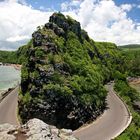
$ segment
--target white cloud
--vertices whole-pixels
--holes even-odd
[[[9,1],[0,2],[0,13],[3,13],[1,14],[0,15],[0,49],[14,49],[25,43],[25,39],[27,43],[27,39],[31,38],[31,35],[35,30],[37,26],[42,25],[47,22],[48,22],[49,16],[53,13],[51,12],[42,12],[38,10],[33,9],[31,6],[29,6],[18,3],[17,0],[7,0]],[[7,42],[19,42],[14,44],[16,45],[11,45]]]
[[[4,2],[15,3],[19,3],[25,5],[27,5],[26,0],[0,0],[0,2]]]
[[[41,10],[45,10],[45,7],[44,6],[40,6],[39,9]]]
[[[6,41],[11,42],[15,42],[25,40],[29,40],[30,38],[31,37],[26,35],[25,37],[25,35],[21,36],[17,35],[17,36],[7,38]]]
[[[77,20],[81,22],[82,27],[88,32],[91,38],[98,41],[107,41],[114,42],[118,44],[140,43],[140,23],[135,23],[132,19],[128,18],[128,14],[134,6],[129,4],[124,4],[118,7],[113,0],[72,0],[69,2],[61,3],[61,7],[64,14],[70,15]],[[15,49],[28,41],[36,27],[45,23],[48,22],[49,16],[53,13],[47,11],[45,12],[38,10],[33,9],[31,6],[27,5],[25,0],[0,0],[0,13],[0,49]]]
[[[113,42],[119,44],[125,44],[136,43],[140,43],[140,27],[138,26],[140,23],[136,23],[131,19],[128,16],[128,11],[129,13],[134,6],[135,5],[126,4],[120,5],[122,6],[117,6],[113,0],[85,0],[81,1],[79,8],[66,11],[65,14],[69,14],[73,17],[80,21],[82,26],[89,34],[92,39],[99,41],[108,41]]]
[[[139,8],[140,8],[140,5],[136,6]]]
[[[71,0],[70,2],[66,1],[61,4],[61,9],[63,12],[69,10],[73,10],[74,8],[78,8],[80,5],[82,1],[83,0]]]
[[[68,2],[65,2],[61,4],[61,8],[63,12],[64,11],[68,10]]]
[[[133,7],[133,5],[129,4],[122,4],[121,7],[123,10],[130,11]]]

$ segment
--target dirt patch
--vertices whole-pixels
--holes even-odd
[[[140,78],[134,78],[128,81],[130,84],[135,84],[133,85],[137,84],[140,84]]]
[[[131,82],[129,83],[135,85],[140,85],[140,80],[136,80]]]
[[[130,86],[135,89],[139,92],[140,92],[140,77],[136,78],[129,78],[128,81]]]

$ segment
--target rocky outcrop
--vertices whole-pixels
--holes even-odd
[[[0,125],[0,140],[77,140],[76,138],[72,136],[72,130],[60,129],[62,130],[60,130],[53,126],[51,126],[38,119],[34,119],[30,120],[25,124],[19,127],[18,126],[14,126],[9,124],[6,124]]]
[[[29,119],[36,118],[40,119],[49,124],[54,125],[60,128],[72,129],[72,130],[76,129],[82,125],[89,122],[94,120],[103,112],[106,107],[105,99],[107,91],[104,89],[103,82],[109,80],[112,76],[116,68],[120,68],[119,63],[112,58],[121,59],[117,49],[115,45],[111,43],[97,43],[90,39],[88,35],[85,31],[81,29],[80,23],[68,16],[64,16],[63,14],[59,13],[54,13],[50,18],[49,23],[47,23],[43,26],[33,33],[31,41],[28,44],[27,60],[24,64],[22,68],[21,93],[19,99],[19,113],[22,120],[25,124]]]
[[[49,22],[52,23],[56,24],[57,25],[61,28],[63,28],[61,29],[67,33],[68,30],[74,32],[79,38],[80,40],[81,38],[81,28],[80,23],[73,19],[72,19],[68,16],[66,20],[66,18],[63,14],[59,13],[54,13],[50,18]]]

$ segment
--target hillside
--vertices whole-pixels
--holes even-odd
[[[140,44],[129,44],[127,45],[118,46],[121,48],[140,48]]]
[[[125,68],[126,67],[128,74],[128,76],[137,77],[135,76],[140,76],[140,45],[135,45],[131,44],[133,45],[129,45],[123,46],[121,48],[122,52],[122,56],[124,56],[126,62],[125,66],[126,64]]]
[[[49,23],[47,23],[42,27],[40,27],[33,33],[31,41],[27,44],[28,51],[26,51],[26,56],[27,56],[22,68],[22,73],[21,90],[19,102],[19,113],[22,120],[24,122],[31,118],[38,118],[50,124],[56,125],[57,127],[64,128],[68,128],[75,129],[87,122],[93,120],[103,112],[106,106],[105,100],[107,93],[104,87],[104,83],[112,79],[125,69],[122,66],[124,62],[120,52],[116,45],[112,43],[99,42],[95,42],[89,38],[88,34],[83,30],[81,28],[80,23],[68,16],[66,17],[60,13],[54,13],[50,18]]]
[[[0,51],[0,62],[7,63],[16,63],[17,62],[17,58],[16,53],[15,51]]]
[[[140,49],[140,44],[130,44],[126,45],[118,46],[119,48],[126,51],[129,50],[136,50]]]
[[[0,50],[0,62],[6,63],[21,64],[25,62],[27,57],[26,56],[28,49],[28,45],[23,45],[25,46],[21,46],[18,50],[14,51],[4,51]]]

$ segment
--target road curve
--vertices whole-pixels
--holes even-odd
[[[108,95],[107,97],[108,109],[106,110],[105,111],[101,117],[99,117],[96,121],[89,125],[85,127],[83,127],[75,131],[74,130],[74,135],[81,140],[110,140],[118,135],[125,130],[130,123],[131,121],[131,117],[127,108],[120,98],[115,94],[113,88],[113,84],[109,85],[108,86]],[[16,88],[4,98],[0,104],[0,124],[4,123],[8,123],[12,124],[17,125],[19,124],[17,118],[17,114],[16,114],[18,102],[18,87]]]
[[[89,125],[85,127],[81,127],[81,128],[75,131],[74,130],[74,135],[81,140],[110,140],[114,138],[124,131],[128,126],[130,123],[132,119],[132,118],[127,108],[120,98],[115,94],[113,88],[113,84],[107,86],[109,92],[108,93],[107,99],[108,109],[106,110],[105,111],[102,116],[97,119],[96,121]]]
[[[17,87],[9,93],[0,103],[0,124],[7,123],[14,124],[12,125],[17,125],[19,124],[17,118],[17,114],[18,98],[18,91],[19,87]]]

